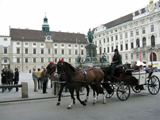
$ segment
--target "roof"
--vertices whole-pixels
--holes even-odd
[[[11,36],[4,35],[0,35],[0,37],[9,37]]]
[[[29,41],[43,41],[45,40],[44,36],[46,36],[41,32],[43,31],[37,30],[23,29],[19,29],[11,28],[10,31],[11,40],[22,40],[22,38],[25,42],[26,40]],[[50,31],[50,35],[53,41],[56,42],[76,43],[76,39],[78,43],[79,39],[80,41],[80,43],[87,43],[87,39],[86,41],[85,36],[86,35],[78,33],[74,33],[60,32]]]

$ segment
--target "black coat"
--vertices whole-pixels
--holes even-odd
[[[112,60],[113,63],[114,61],[114,64],[118,65],[122,64],[122,59],[120,54],[115,55],[115,53]]]
[[[7,83],[8,85],[8,72],[2,72],[1,75],[1,83],[3,84]]]
[[[19,81],[19,73],[20,72],[16,71],[14,77],[14,81]]]

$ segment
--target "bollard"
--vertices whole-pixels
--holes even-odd
[[[21,88],[22,92],[21,91],[22,94],[22,98],[28,98],[28,83],[26,82],[21,82],[22,86],[22,90]]]

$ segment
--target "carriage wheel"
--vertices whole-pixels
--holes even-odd
[[[129,98],[130,94],[130,89],[129,85],[122,83],[117,87],[117,96],[121,101],[125,101]]]
[[[112,85],[110,85],[113,90],[113,93],[112,91],[110,95],[105,89],[105,97],[107,98],[111,98],[113,96],[114,92],[114,86]]]
[[[148,82],[148,88],[149,92],[153,95],[155,95],[159,92],[160,86],[159,78],[156,76],[151,76]]]
[[[132,90],[136,93],[142,92],[141,91],[140,87],[139,89],[136,89],[136,86],[132,86]]]

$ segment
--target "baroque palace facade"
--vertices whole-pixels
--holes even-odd
[[[158,1],[154,3],[153,0],[150,0],[149,5],[132,13],[115,20],[105,24],[103,24],[93,29],[94,37],[94,42],[96,46],[97,44],[97,50],[100,57],[102,53],[105,53],[108,58],[109,62],[111,62],[114,52],[113,52],[115,48],[117,48],[122,56],[122,62],[124,63],[128,62],[129,63],[139,60],[145,63],[146,63],[152,60],[155,61],[160,61],[160,1]]]
[[[84,34],[77,33],[59,32],[54,32],[49,30],[49,26],[47,17],[44,17],[44,22],[42,26],[42,30],[19,29],[11,28],[10,29],[10,35],[8,36],[0,36],[0,52],[1,68],[7,67],[12,69],[17,68],[22,72],[27,72],[33,68],[42,68],[47,66],[49,62],[54,60],[55,63],[57,63],[59,59],[60,58],[64,58],[65,61],[70,63],[73,65],[75,65],[76,58],[79,53],[83,59],[84,57],[85,59],[85,52],[86,54],[85,48],[87,41]]]

